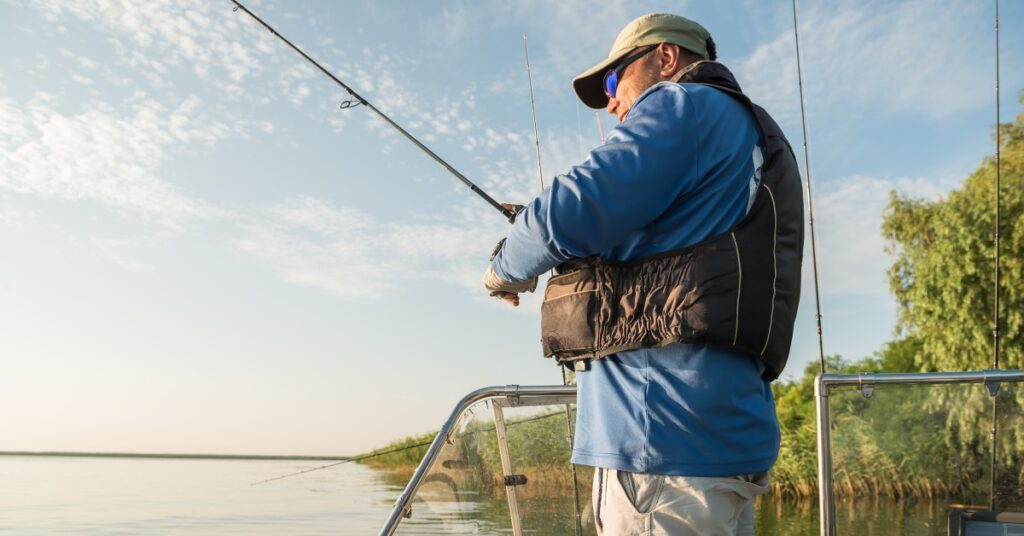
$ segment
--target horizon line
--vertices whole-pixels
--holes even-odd
[[[294,460],[317,461],[343,461],[352,459],[352,456],[319,456],[297,455],[259,455],[237,454],[207,454],[185,453],[137,453],[115,452],[87,452],[65,451],[0,451],[0,456],[64,457],[124,458],[180,459],[209,459],[232,460]]]

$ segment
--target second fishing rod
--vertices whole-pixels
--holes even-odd
[[[237,0],[231,0],[235,6],[234,11],[241,10],[247,14],[298,53],[346,91],[354,101],[347,101],[340,106],[344,109],[360,105],[364,106],[376,114],[463,183],[494,208],[503,214],[511,223],[517,214],[514,210],[507,208],[498,202],[416,138],[346,84],[256,15]]]

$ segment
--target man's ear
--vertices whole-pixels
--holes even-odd
[[[660,76],[664,79],[668,79],[677,72],[680,66],[681,57],[681,50],[679,46],[671,43],[661,43],[657,50],[660,62]]]

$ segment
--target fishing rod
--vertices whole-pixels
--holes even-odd
[[[816,324],[819,346],[820,369],[822,374],[826,373],[825,356],[823,346],[823,335],[817,259],[811,183],[811,170],[809,158],[809,146],[806,122],[799,43],[796,0],[792,0],[793,24],[797,66],[798,70],[798,80],[803,138],[807,197],[814,283],[816,312]]]
[[[503,214],[512,223],[516,215],[515,211],[503,206],[416,138],[333,74],[317,62],[238,1],[231,0],[234,5],[234,11],[242,10],[299,54],[345,90],[352,98],[339,105],[342,110],[362,105],[368,108],[429,156],[494,208]]]
[[[539,131],[532,80],[532,72],[530,66],[527,37],[523,34],[524,54],[528,80],[532,120],[534,130],[538,169],[538,175],[541,191],[545,188],[543,172]],[[570,460],[574,497],[575,531],[576,536],[582,536],[582,521],[580,500],[578,486],[578,477],[575,464]],[[570,452],[574,447],[573,427],[570,406],[567,402],[565,409],[567,436]],[[563,386],[568,385],[567,373],[564,366],[560,366]],[[577,104],[577,119],[579,117]]]

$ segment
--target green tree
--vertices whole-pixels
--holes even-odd
[[[884,217],[883,231],[895,260],[889,271],[890,285],[899,305],[898,332],[920,343],[912,364],[919,370],[977,370],[991,367],[994,293],[994,222],[996,162],[994,156],[986,158],[964,183],[945,198],[930,202],[893,193]],[[1011,123],[1002,125],[999,140],[1001,149],[1000,290],[1001,368],[1024,368],[1024,203],[1024,112]],[[944,443],[967,473],[983,483],[991,444],[987,434],[991,399],[983,388],[966,391],[936,390],[928,411],[946,415]],[[1015,489],[1018,497],[1024,487],[1024,432],[1021,428],[1024,390],[1018,386],[1005,386],[999,398],[1001,430],[996,451],[998,476],[1003,488]]]
[[[883,231],[895,260],[889,272],[891,289],[899,304],[898,329],[919,339],[922,345],[915,364],[919,370],[976,370],[990,367],[992,358],[992,331],[994,248],[995,157],[989,157],[970,175],[962,186],[943,199],[934,201],[915,199],[894,192],[884,217]],[[1024,247],[1024,114],[1020,114],[1013,123],[1003,125],[1001,132],[1001,278],[1000,290],[1002,367],[1024,368]]]

